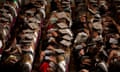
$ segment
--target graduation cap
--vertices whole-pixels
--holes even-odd
[[[20,43],[24,45],[28,45],[27,46],[31,45],[32,41],[33,40],[20,40]]]
[[[55,40],[55,38],[54,37],[50,37],[48,41],[49,42],[51,42]]]
[[[31,19],[30,17],[27,21],[27,23],[34,23],[38,24],[41,23],[39,20],[33,17]]]
[[[27,10],[26,12],[25,10],[25,14],[29,16],[34,16],[34,13],[36,12],[29,10]]]
[[[33,40],[33,34],[24,34],[22,37],[26,40]]]
[[[58,31],[62,34],[67,34],[71,36],[73,36],[73,35],[70,29],[59,29]]]
[[[83,48],[83,46],[82,45],[78,45],[74,47],[76,48],[74,49],[78,50]]]
[[[29,23],[28,25],[31,29],[35,30],[40,28],[39,27],[38,24],[34,23]]]
[[[66,1],[62,1],[62,7],[69,7],[70,6],[70,2]]]
[[[114,38],[110,38],[109,43],[114,44],[118,44],[118,40]]]
[[[52,28],[47,31],[50,33],[54,31],[57,31],[59,29],[53,28]]]
[[[70,4],[70,1],[62,1],[62,4]]]
[[[12,12],[13,16],[17,16],[17,11],[16,10],[12,5],[8,4],[4,4],[5,9],[11,10],[9,11]]]
[[[1,22],[9,22],[9,19],[3,18],[1,16],[0,21]]]
[[[45,56],[44,59],[46,60],[50,60],[50,57],[49,56]]]
[[[60,28],[68,28],[67,24],[60,22],[62,23],[57,23],[57,26]]]
[[[28,29],[22,30],[23,34],[24,33],[34,34],[34,30]]]
[[[54,55],[55,53],[51,50],[45,50],[44,52],[46,57],[47,56]]]
[[[44,53],[47,54],[53,53],[53,51],[51,50],[45,50]]]
[[[96,11],[98,12],[91,10],[93,9],[88,8],[88,10],[92,15],[97,16],[95,17],[100,17],[99,13],[99,11]],[[99,15],[99,16],[98,16],[98,15]]]
[[[2,8],[1,10],[0,8],[0,13],[6,13],[10,12],[6,9]]]
[[[101,17],[99,13],[99,11],[96,15],[95,13],[95,19],[100,19]]]
[[[62,38],[66,40],[70,40],[69,41],[73,39],[74,38],[68,35],[64,35]]]
[[[90,3],[97,3],[97,1],[95,0],[90,0]]]
[[[66,40],[62,40],[61,42],[60,40],[60,44],[61,44],[68,47],[72,44],[71,42]]]
[[[70,9],[68,5],[62,5],[63,8],[67,8]]]
[[[6,13],[2,13],[2,17],[10,20],[11,23],[13,20],[13,16],[10,14]]]
[[[64,50],[60,49],[55,49],[56,53],[59,54],[64,54],[66,52]]]
[[[101,30],[102,30],[102,24],[99,22],[95,22],[92,24],[94,29]]]
[[[75,40],[74,43],[77,43],[84,42],[88,39],[88,35],[84,32],[79,32],[81,33],[77,33],[79,34],[77,35]]]
[[[86,45],[89,47],[90,46],[93,46],[97,44],[97,43],[92,41]]]

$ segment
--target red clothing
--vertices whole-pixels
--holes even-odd
[[[48,72],[48,70],[47,70],[49,66],[49,63],[48,62],[44,62],[40,67],[39,71],[40,69],[40,72]]]
[[[47,29],[50,30],[48,29],[54,28],[54,25],[48,25]]]

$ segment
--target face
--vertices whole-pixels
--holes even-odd
[[[79,55],[84,55],[85,54],[84,49],[82,49],[79,51]]]
[[[98,35],[98,33],[97,32],[93,32],[93,37],[97,37]]]
[[[59,11],[63,11],[63,9],[60,3],[59,4],[58,2],[57,7]]]
[[[106,0],[100,0],[99,2],[100,6],[103,6],[105,10],[108,10],[108,6],[106,2]]]
[[[86,22],[86,15],[84,14],[80,16],[80,21],[82,22]]]
[[[53,33],[52,31],[53,36],[57,37],[58,35],[58,33],[54,31]]]

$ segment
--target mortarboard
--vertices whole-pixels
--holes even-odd
[[[27,25],[32,29],[34,30],[39,29],[39,28],[38,24],[34,23],[28,23]]]
[[[63,23],[57,23],[57,26],[60,28],[68,28],[67,24]]]
[[[60,49],[55,49],[56,53],[60,54],[64,54],[66,52],[64,50]]]
[[[68,35],[64,35],[62,38],[66,40],[72,40],[74,38]]]
[[[76,48],[74,49],[78,49],[76,50],[81,49],[84,47],[82,45],[78,45],[74,47]]]
[[[35,31],[30,29],[26,29],[21,31],[24,33],[28,33],[33,34],[34,32]]]
[[[71,42],[66,40],[62,40],[61,42],[60,40],[60,44],[61,44],[68,47],[72,44]]]
[[[71,36],[73,36],[73,35],[70,29],[59,29],[58,31],[62,34],[67,34]]]

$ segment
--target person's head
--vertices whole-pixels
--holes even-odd
[[[80,57],[81,55],[85,55],[85,53],[84,49],[80,49],[79,52]]]
[[[31,64],[27,63],[21,63],[19,68],[18,72],[31,72],[32,67]]]
[[[82,56],[81,60],[81,64],[86,65],[90,65],[91,64],[91,60],[89,56]]]
[[[79,18],[81,22],[86,22],[86,14],[84,13],[80,15]]]
[[[88,53],[92,54],[90,55],[95,55],[97,53],[96,44],[97,43],[92,42],[94,43],[89,44],[88,47]]]
[[[107,4],[106,0],[100,0],[99,2],[100,8],[102,8],[104,10],[108,10],[109,8],[108,4]]]
[[[97,37],[99,34],[97,31],[93,30],[93,35],[92,33],[93,38]]]
[[[90,71],[86,69],[82,69],[78,72],[88,72]]]
[[[59,3],[57,5],[58,11],[63,11],[62,5]]]
[[[24,54],[22,57],[22,61],[20,62],[25,63],[29,62],[31,64],[33,62],[33,58],[32,54],[26,53],[28,54]]]
[[[58,37],[59,34],[55,31],[53,31],[52,34],[54,37]]]

